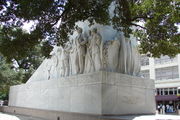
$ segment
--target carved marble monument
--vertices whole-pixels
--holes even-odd
[[[84,32],[89,32],[87,38],[83,33],[83,29],[79,27],[77,27],[77,36],[73,39],[65,44],[64,48],[60,46],[54,46],[54,47],[53,51],[49,54],[52,56],[51,59],[46,59],[41,66],[44,68],[39,67],[39,69],[43,70],[47,74],[46,78],[42,78],[37,76],[36,74],[41,74],[36,72],[35,72],[33,76],[29,79],[28,83],[34,81],[39,81],[49,79],[56,79],[60,77],[65,77],[79,74],[92,73],[90,72],[103,71],[114,72],[126,74],[134,76],[139,76],[140,68],[140,56],[138,52],[137,45],[135,38],[125,38],[122,33],[116,31],[116,35],[115,35],[109,40],[103,41],[102,36],[98,30],[98,28],[89,28],[89,30]]]
[[[76,28],[75,34],[71,36],[69,41],[65,45],[64,47],[60,46],[55,46],[52,52],[50,53],[51,57],[50,59],[45,59],[40,66],[27,82],[28,83],[22,85],[12,86],[10,90],[9,101],[9,106],[15,106],[51,110],[96,114],[108,114],[112,115],[121,114],[151,114],[155,112],[154,87],[154,81],[145,79],[139,77],[140,67],[140,56],[138,52],[137,43],[135,37],[126,38],[122,33],[115,30],[110,26],[95,25],[90,28],[86,22],[80,22]]]

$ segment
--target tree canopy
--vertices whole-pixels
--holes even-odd
[[[6,63],[5,61],[6,60],[2,58],[4,57],[0,57],[0,99],[7,99],[9,88],[12,85],[18,84],[22,82],[23,76],[24,78],[22,71],[17,72],[10,68],[12,67],[11,65]]]
[[[41,46],[36,46],[32,51],[28,53],[29,56],[25,58],[20,59],[22,60],[16,60],[14,59],[10,62],[8,64],[6,58],[2,55],[0,53],[0,100],[2,99],[7,100],[8,98],[9,88],[10,86],[19,84],[24,83],[29,79],[32,74],[39,66],[43,59],[42,55],[40,51]]]
[[[180,52],[180,36],[178,30],[178,25],[180,21],[180,2],[173,0],[0,0],[0,21],[1,25],[0,40],[0,52],[9,59],[20,59],[27,56],[30,51],[35,48],[36,45],[41,44],[44,50],[43,54],[46,56],[48,55],[51,48],[50,46],[55,43],[59,45],[63,45],[68,39],[68,33],[72,33],[75,29],[75,22],[80,21],[89,20],[92,25],[94,22],[106,25],[112,25],[116,30],[123,31],[126,37],[129,37],[130,34],[134,34],[139,39],[140,43],[140,49],[142,53],[148,53],[151,55],[156,57],[161,55],[165,55],[174,56]],[[31,28],[29,32],[22,30],[24,24],[28,23],[33,22],[34,23]],[[109,6],[113,3],[115,8],[113,12],[114,16],[112,18],[109,14]],[[133,29],[135,25],[136,29]]]

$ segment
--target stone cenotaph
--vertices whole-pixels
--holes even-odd
[[[47,110],[63,111],[68,112],[102,115],[113,115],[136,114],[155,114],[154,84],[153,80],[141,78],[139,74],[140,70],[140,55],[138,51],[136,39],[132,35],[130,38],[126,38],[122,33],[115,30],[111,26],[107,26],[96,24],[90,27],[86,22],[79,22],[77,25],[76,30],[64,47],[56,45],[51,53],[51,58],[45,59],[39,67],[25,84],[18,85],[10,87],[9,102],[9,106],[38,109]]]

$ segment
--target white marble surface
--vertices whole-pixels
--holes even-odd
[[[58,79],[42,81],[39,81],[28,83],[21,85],[13,86],[10,88],[9,101],[9,106],[25,107],[29,108],[33,108],[62,111],[83,113],[98,114],[139,114],[146,113],[144,114],[155,113],[154,81],[152,80],[144,79],[123,74],[117,73],[108,72],[104,72],[100,71],[101,72],[97,72],[67,77],[65,77]]]

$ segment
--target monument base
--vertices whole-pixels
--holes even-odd
[[[34,118],[37,118],[39,120],[133,120],[138,117],[147,116],[151,116],[149,115],[128,115],[112,116],[94,115],[78,113],[74,113],[58,111],[47,110],[35,109],[28,108],[14,107],[4,106],[0,106],[0,112],[7,113],[13,115],[21,116],[31,118],[27,120],[37,120]],[[141,118],[140,120],[142,120]]]
[[[41,81],[31,82],[21,85],[12,86],[10,89],[9,100],[9,106],[14,106],[19,107],[39,109],[60,111],[91,114],[102,115],[114,115],[137,114],[154,114],[155,112],[154,82],[153,80],[136,77],[118,73],[100,71],[100,72],[91,73],[61,78],[57,80],[47,80]]]

